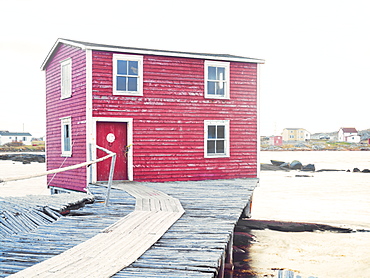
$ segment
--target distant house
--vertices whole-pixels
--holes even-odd
[[[52,48],[42,66],[46,76],[47,158],[47,170],[84,162],[90,159],[90,146],[98,145],[116,153],[117,157],[113,180],[158,182],[214,179],[257,178],[258,167],[258,68],[263,60],[230,55],[182,52],[114,46],[59,39]],[[90,177],[85,167],[70,171],[48,176],[50,187],[60,187],[84,192]],[[91,166],[91,182],[108,180],[110,160],[107,160]],[[91,151],[91,158],[100,158],[106,154],[93,147]]]
[[[310,133],[306,130],[302,128],[285,128],[282,133],[283,141],[308,141],[310,138]]]
[[[343,142],[358,143],[361,141],[361,137],[359,136],[357,131],[356,128],[340,128],[340,130],[338,132],[338,141]]]
[[[276,146],[282,146],[283,142],[282,136],[272,136],[270,137],[269,138],[269,145]]]
[[[19,142],[17,143],[22,143],[25,145],[32,145],[31,140],[32,142],[32,136],[30,133],[26,132],[10,132],[5,130],[1,130],[3,131],[0,131],[0,145],[4,145],[8,143]]]

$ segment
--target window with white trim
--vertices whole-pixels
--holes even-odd
[[[230,120],[204,120],[204,132],[205,136],[204,141],[204,155],[206,158],[221,157],[229,157],[229,130]]]
[[[143,57],[135,55],[113,54],[113,94],[118,95],[128,95],[143,96],[143,80],[142,76],[143,68]]]
[[[209,61],[205,61],[204,70],[205,68],[205,98],[228,99],[230,98],[229,92],[230,74],[230,63],[228,62]]]
[[[68,98],[72,96],[72,59],[70,58],[61,62],[61,99],[63,99]]]
[[[63,156],[70,157],[72,154],[72,132],[71,121],[71,117],[60,118],[61,122],[61,156]]]

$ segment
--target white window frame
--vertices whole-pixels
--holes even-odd
[[[143,56],[137,55],[114,54],[113,54],[113,95],[117,95],[138,96],[143,96]],[[117,88],[117,60],[135,61],[139,62],[138,63],[138,74],[137,91],[118,91]]]
[[[60,118],[61,122],[61,156],[64,157],[71,157],[72,155],[72,121],[71,117],[62,117],[64,118]],[[68,126],[69,136],[69,141],[67,150],[66,151],[65,138],[65,126]]]
[[[204,64],[204,96],[205,98],[218,99],[230,99],[230,62],[212,61],[210,61],[206,60]],[[224,95],[217,95],[209,94],[208,91],[208,71],[209,67],[221,67],[225,68],[225,82],[224,87],[225,85]]]
[[[204,123],[204,158],[209,158],[230,157],[230,121],[228,120],[205,120]],[[225,152],[223,153],[219,153],[209,154],[207,150],[208,134],[208,126],[209,126],[213,125],[219,126],[221,125],[225,127],[225,131],[224,146]]]
[[[72,58],[68,58],[60,63],[61,67],[61,99],[63,99],[70,98],[72,95]]]

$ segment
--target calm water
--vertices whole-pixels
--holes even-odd
[[[303,173],[294,171],[290,172],[275,172],[261,171],[260,186],[255,193],[256,198],[263,193],[263,198],[258,202],[254,202],[254,210],[253,215],[256,217],[269,218],[277,220],[310,221],[360,226],[370,228],[370,173],[336,172],[304,173],[311,176],[304,178],[295,176]],[[317,169],[336,169],[351,170],[356,167],[360,169],[370,169],[370,152],[261,152],[261,163],[269,163],[270,159],[279,160],[290,162],[298,159],[303,164],[313,163]]]
[[[29,194],[38,195],[49,195],[51,191],[47,189],[46,176],[39,177],[30,179],[15,181],[4,183],[0,183],[0,197],[11,196],[24,196]],[[46,163],[41,163],[33,162],[30,164],[23,164],[20,162],[15,162],[8,160],[0,160],[0,178],[25,176],[26,175],[37,173],[42,173],[46,171]]]
[[[257,219],[280,220],[289,221],[323,223],[363,230],[370,230],[370,173],[336,172],[306,173],[310,177],[295,177],[299,172],[279,172],[262,171],[260,177],[260,186],[255,190],[253,202],[252,218]],[[370,232],[359,232],[348,234],[341,234],[328,232],[286,233],[267,230],[263,231],[256,231],[257,242],[251,248],[252,268],[263,276],[271,274],[271,268],[281,268],[294,270],[306,277],[312,275],[320,277],[370,277]],[[304,164],[314,163],[317,169],[335,169],[352,170],[356,167],[362,170],[366,168],[370,170],[370,152],[344,152],[261,152],[261,163],[269,163],[270,159],[290,162],[297,159]]]

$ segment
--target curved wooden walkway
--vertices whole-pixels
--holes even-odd
[[[128,266],[136,260],[160,238],[183,214],[184,210],[178,199],[173,198],[157,190],[138,184],[122,183],[117,186],[136,198],[136,205],[134,211],[111,226],[103,230],[97,235],[90,239],[58,255],[19,272],[8,277],[61,277],[65,278],[70,277],[110,277],[119,271]]]

